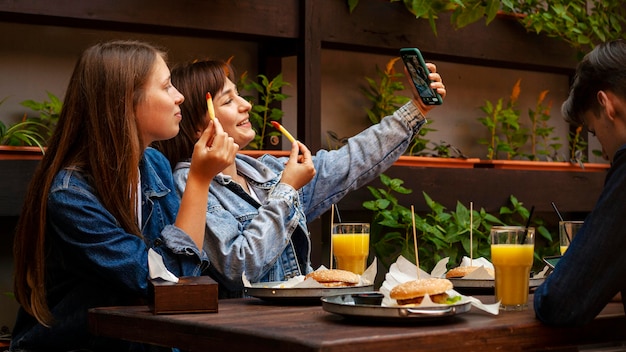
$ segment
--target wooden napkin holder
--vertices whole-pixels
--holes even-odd
[[[197,277],[180,277],[178,283],[171,282],[160,279],[150,280],[150,304],[154,314],[200,313],[218,313],[218,285],[214,280],[207,276],[199,276]]]

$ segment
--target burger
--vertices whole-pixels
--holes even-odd
[[[340,287],[353,286],[357,285],[360,281],[360,276],[356,274],[349,271],[337,269],[329,269],[327,270],[318,270],[310,273],[306,275],[305,279],[311,278],[315,280],[321,284],[327,287]]]
[[[432,302],[444,304],[447,303],[448,295],[446,291],[451,290],[453,286],[452,282],[446,279],[440,278],[429,278],[425,279],[412,280],[396,286],[390,291],[390,298],[395,299],[399,305],[420,304],[426,294],[428,294]]]
[[[469,274],[470,273],[482,267],[483,266],[460,266],[454,268],[450,270],[446,273],[446,278],[462,278]],[[493,269],[484,267],[487,272],[493,277],[494,273]]]

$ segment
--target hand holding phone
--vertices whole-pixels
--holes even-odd
[[[431,82],[428,76],[430,72],[420,52],[417,48],[402,48],[400,51],[400,55],[405,65],[413,83],[422,101],[426,105],[441,105],[443,101],[440,95],[435,90],[430,87]]]

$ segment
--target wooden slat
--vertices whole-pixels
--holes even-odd
[[[5,0],[0,3],[0,11],[5,19],[19,18],[24,21],[38,22],[37,16],[47,17],[46,21],[55,21],[59,25],[65,25],[70,20],[79,20],[81,25],[92,26],[107,23],[129,24],[135,26],[148,26],[157,29],[175,28],[200,31],[213,31],[220,32],[224,35],[243,34],[250,36],[266,36],[280,38],[298,38],[298,0],[266,0],[262,1],[248,0],[185,0],[171,1],[167,0],[117,1],[101,0],[79,1],[64,0],[51,3],[46,0]]]

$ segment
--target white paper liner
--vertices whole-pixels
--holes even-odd
[[[384,295],[382,306],[398,306],[397,302],[389,296],[391,289],[396,286],[405,282],[417,279],[417,269],[415,265],[402,256],[400,256],[395,263],[391,265],[389,272],[385,275],[385,279],[379,291]],[[445,292],[451,297],[461,296],[459,303],[470,301],[472,306],[491,314],[495,315],[499,315],[499,302],[494,304],[485,304],[473,297],[462,295],[454,290],[449,290]],[[447,306],[444,304],[433,303],[427,294],[421,304],[415,306],[423,307],[438,306]],[[423,279],[433,277],[441,277],[439,273],[435,272],[427,273],[420,269],[419,279]],[[440,272],[443,260],[443,268],[450,258],[444,258],[434,267]]]
[[[166,281],[177,283],[179,280],[179,278],[169,271],[166,267],[161,256],[155,251],[151,248],[149,248],[148,253],[148,260],[149,274],[151,279],[161,278]]]
[[[321,284],[315,280],[310,278],[306,280],[304,275],[299,275],[281,283],[267,288],[326,288],[328,287]],[[373,261],[360,277],[360,281],[355,287],[373,285],[377,272],[377,260],[375,257]],[[252,283],[248,280],[244,272],[242,275],[242,280],[245,287],[251,287]],[[321,265],[316,271],[323,270],[328,270],[325,266]]]

